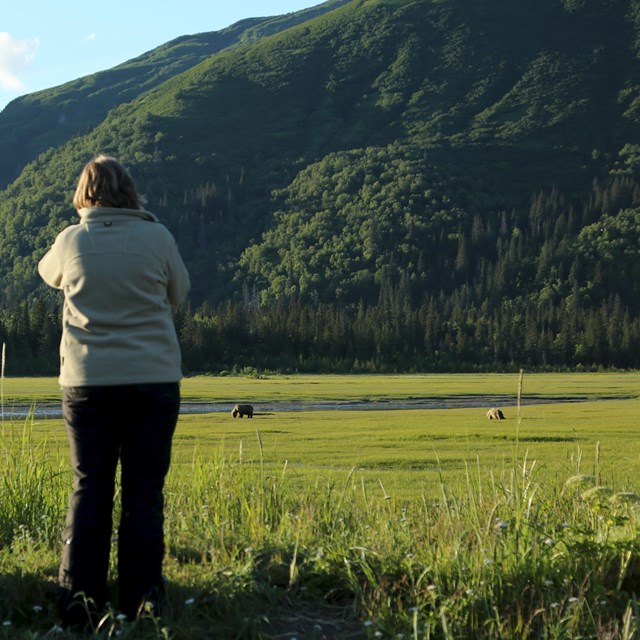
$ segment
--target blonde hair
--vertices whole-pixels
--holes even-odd
[[[143,200],[138,194],[133,180],[128,172],[120,163],[110,156],[100,154],[86,164],[80,176],[73,199],[73,205],[77,211],[86,207],[112,207],[138,209],[142,208]]]

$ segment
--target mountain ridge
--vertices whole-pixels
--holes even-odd
[[[0,189],[6,186],[26,164],[48,148],[58,146],[73,136],[84,133],[104,119],[110,109],[134,99],[149,89],[186,70],[219,51],[252,43],[344,4],[347,0],[330,0],[314,7],[280,16],[246,18],[218,31],[179,36],[164,44],[107,70],[99,71],[48,89],[38,91],[12,100],[0,113]]]
[[[240,300],[248,308],[293,302],[304,305],[338,305],[352,310],[362,305],[401,305],[408,310],[429,304],[452,314],[451,300],[482,311],[488,324],[506,304],[515,323],[519,306],[534,305],[542,327],[555,323],[568,307],[590,312],[614,297],[633,320],[640,311],[635,221],[640,218],[640,129],[638,55],[640,3],[635,0],[607,0],[597,5],[568,0],[488,0],[482,4],[456,0],[353,0],[330,5],[330,10],[249,43],[223,49],[113,109],[92,129],[40,154],[3,192],[0,208],[0,290],[6,305],[32,297],[56,300],[38,281],[34,265],[57,231],[75,218],[68,205],[74,180],[87,158],[99,151],[115,154],[130,168],[153,209],[175,234],[193,277],[192,308]],[[626,253],[615,249],[621,241],[630,248]]]

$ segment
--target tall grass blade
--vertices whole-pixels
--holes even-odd
[[[6,351],[6,343],[3,342],[2,349],[0,370],[0,400],[1,420],[2,424],[3,434],[4,436],[4,383],[5,373]]]

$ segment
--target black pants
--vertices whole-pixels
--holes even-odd
[[[96,614],[109,599],[107,581],[112,534],[112,516],[117,465],[120,460],[122,511],[118,529],[118,603],[120,611],[130,617],[134,617],[145,598],[163,593],[162,564],[164,553],[163,486],[170,464],[172,439],[178,418],[180,399],[179,383],[116,386],[63,387],[62,407],[70,445],[74,482],[63,538],[63,549],[59,575],[60,595],[59,601],[63,622],[74,625],[87,620],[86,609],[78,604],[78,598],[92,600]]]

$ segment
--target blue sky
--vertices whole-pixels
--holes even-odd
[[[76,0],[7,0],[0,11],[0,111],[12,99],[41,89],[53,87],[88,74],[110,68],[137,56],[179,36],[222,29],[243,18],[279,15],[318,5],[323,0],[218,0],[180,0],[164,3],[157,0],[112,0],[108,2],[91,2]]]

